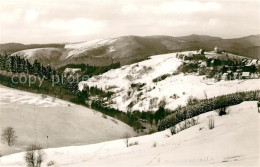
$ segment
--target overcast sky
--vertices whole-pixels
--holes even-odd
[[[200,0],[0,0],[0,43],[14,42],[27,43],[48,43],[85,41],[98,38],[107,38],[128,35],[138,35],[142,36],[153,35],[160,35],[181,36],[193,34],[202,34],[227,38],[232,38],[245,36],[255,34],[260,34],[260,0],[215,0],[202,1]]]

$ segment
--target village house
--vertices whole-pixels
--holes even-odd
[[[221,77],[221,80],[227,80],[228,78],[228,73],[223,73]]]
[[[66,68],[63,73],[65,75],[74,75],[78,73],[81,73],[81,69],[79,68]]]
[[[242,74],[241,78],[244,79],[250,79],[250,72],[242,72]]]

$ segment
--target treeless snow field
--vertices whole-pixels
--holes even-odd
[[[44,166],[51,160],[56,162],[55,167],[64,167],[109,166],[113,167],[134,166],[219,166],[259,166],[259,128],[260,124],[259,119],[260,115],[257,110],[257,102],[244,102],[238,105],[228,107],[229,115],[220,116],[214,111],[199,115],[198,124],[171,136],[170,129],[149,135],[131,138],[129,139],[129,143],[138,142],[138,145],[127,147],[124,139],[83,146],[74,146],[58,148],[53,148],[44,150],[47,156],[43,165]],[[7,167],[25,166],[24,153],[19,153],[6,156],[0,158],[0,166]],[[213,115],[215,122],[215,129],[208,130],[208,118]]]
[[[136,134],[131,127],[124,123],[111,117],[103,118],[101,113],[88,108],[48,96],[43,99],[41,95],[22,91],[0,86],[0,130],[9,126],[13,127],[18,137],[17,141],[14,146],[10,147],[2,143],[0,145],[0,154],[4,155],[12,153],[24,151],[29,144],[33,143],[37,143],[45,148],[89,144],[112,140],[118,139],[123,137],[124,133],[130,133],[132,136]]]

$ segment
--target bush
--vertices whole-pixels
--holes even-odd
[[[197,103],[198,103],[199,100],[198,99],[191,96],[190,96],[187,101],[187,105],[193,105]]]
[[[134,142],[129,144],[129,148],[131,146],[138,145],[139,144],[138,141],[136,141]]]
[[[32,144],[28,146],[27,151],[25,155],[25,160],[27,164],[28,167],[40,167],[42,162],[43,162],[46,155],[42,149],[41,146],[35,145],[36,144]]]
[[[178,67],[178,71],[181,72],[185,73],[183,74],[188,73],[197,72],[199,65],[198,67],[198,63],[187,63],[189,64],[184,64]]]
[[[104,114],[102,114],[102,117],[105,119],[107,119],[107,116]]]
[[[118,122],[114,119],[109,119],[116,124],[118,124]]]
[[[163,75],[162,75],[158,77],[153,79],[152,81],[156,83],[157,82],[164,80],[168,77],[172,75],[168,74],[165,74]]]
[[[157,132],[155,129],[150,129],[152,130],[149,130],[148,134],[151,134]]]
[[[57,163],[56,162],[52,160],[53,161],[49,161],[47,164],[47,166],[53,166]]]
[[[220,108],[219,107],[218,112],[219,116],[226,115],[227,114],[226,109],[226,107],[224,106]]]
[[[171,133],[172,135],[177,134],[177,130],[176,126],[174,126],[170,128]]]

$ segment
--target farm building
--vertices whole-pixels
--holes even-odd
[[[242,72],[242,77],[241,75],[242,79],[250,79],[250,72]]]
[[[77,73],[80,73],[81,71],[81,69],[79,68],[66,68],[63,73],[66,75],[69,74],[69,75],[73,75]]]

